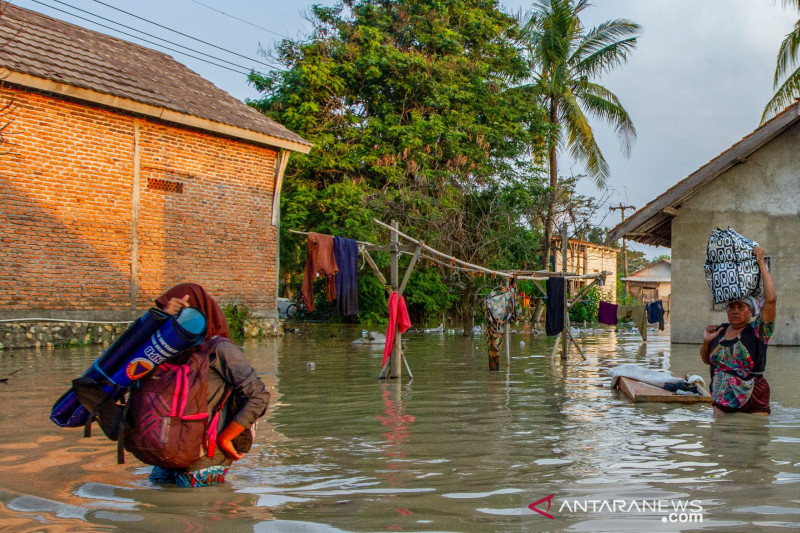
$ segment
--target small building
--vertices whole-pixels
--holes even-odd
[[[0,12],[0,101],[7,104],[0,157],[0,260],[0,318],[37,317],[80,320],[126,320],[138,315],[164,290],[183,280],[200,283],[222,303],[241,303],[260,316],[277,318],[278,210],[282,177],[290,152],[308,153],[311,143],[236,99],[165,54],[3,2]]]
[[[662,301],[664,309],[667,313],[670,309],[671,289],[671,262],[668,260],[661,260],[646,266],[635,273],[626,278],[622,278],[622,281],[626,283],[629,295],[643,303],[650,303],[658,300]]]
[[[605,271],[609,273],[606,278],[604,284],[600,289],[601,297],[605,302],[616,303],[617,257],[621,249],[619,249],[576,239],[568,239],[567,260],[567,271],[578,275],[597,274]],[[571,280],[569,290],[571,294],[576,294],[584,286],[590,284],[593,280]],[[555,254],[555,272],[562,271],[562,254],[559,252]],[[554,237],[554,246],[561,251],[561,241],[560,237]]]
[[[796,102],[696,171],[666,191],[610,231],[610,238],[617,239],[624,237],[644,244],[671,247],[672,287],[671,340],[677,343],[701,343],[703,325],[723,323],[727,320],[723,305],[713,305],[711,292],[705,279],[704,264],[709,236],[715,227],[732,228],[741,234],[756,241],[764,248],[778,294],[776,330],[770,344],[800,345],[800,245],[800,217],[797,210],[800,205],[800,102]]]

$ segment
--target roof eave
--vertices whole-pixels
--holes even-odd
[[[678,214],[678,206],[707,183],[731,168],[746,161],[750,155],[800,119],[800,102],[797,102],[699,169],[663,193],[623,222],[611,229],[608,233],[610,239],[615,240],[623,237],[637,242],[659,246],[671,247],[671,230],[669,238],[650,231],[663,226]]]
[[[282,138],[202,118],[161,107],[142,103],[133,100],[22,73],[11,71],[1,79],[6,83],[52,93],[154,118],[176,124],[272,147],[284,149],[305,154],[309,152],[313,146]]]

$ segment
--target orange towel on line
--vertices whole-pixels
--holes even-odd
[[[336,297],[335,275],[339,272],[334,253],[334,236],[308,232],[307,255],[301,292],[308,312],[314,312],[313,282],[317,274],[324,275],[328,278],[327,290],[328,294],[328,301],[333,301]]]

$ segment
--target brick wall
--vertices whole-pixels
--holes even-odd
[[[255,311],[271,313],[276,307],[277,228],[270,224],[276,152],[268,148],[151,121],[46,95],[0,87],[0,98],[14,98],[16,116],[5,137],[13,143],[12,151],[0,157],[0,316],[15,311],[44,310],[131,310],[131,248],[137,253],[136,308],[145,309],[159,293],[178,281],[200,282],[221,303],[242,302]],[[135,152],[138,156],[139,190],[138,210],[134,203]],[[137,247],[132,246],[132,221],[138,212]],[[133,150],[138,137],[139,151]]]

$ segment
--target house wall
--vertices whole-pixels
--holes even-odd
[[[180,128],[34,92],[1,87],[0,98],[14,100],[15,118],[4,134],[11,150],[0,157],[0,263],[0,319],[39,315],[53,318],[116,319],[134,316],[151,305],[155,296],[182,280],[200,283],[221,303],[241,303],[264,316],[276,316],[277,228],[270,223],[276,150]],[[132,285],[132,270],[137,273]]]
[[[602,300],[616,304],[616,290],[617,252],[609,249],[601,248],[579,243],[570,242],[567,255],[567,270],[581,275],[598,273],[604,271],[611,272],[606,278],[604,286],[600,288]],[[556,253],[555,258],[555,271],[561,271],[561,253]],[[593,280],[577,280],[571,283],[587,285]]]
[[[771,259],[771,268],[778,295],[776,330],[770,344],[800,345],[800,254],[800,149],[800,124],[796,124],[765,145],[743,163],[732,168],[712,181],[684,203],[672,223],[672,341],[679,343],[701,343],[703,325],[728,321],[723,310],[712,310],[712,296],[705,279],[703,267],[708,238],[714,227],[731,227],[741,234],[758,242]]]

